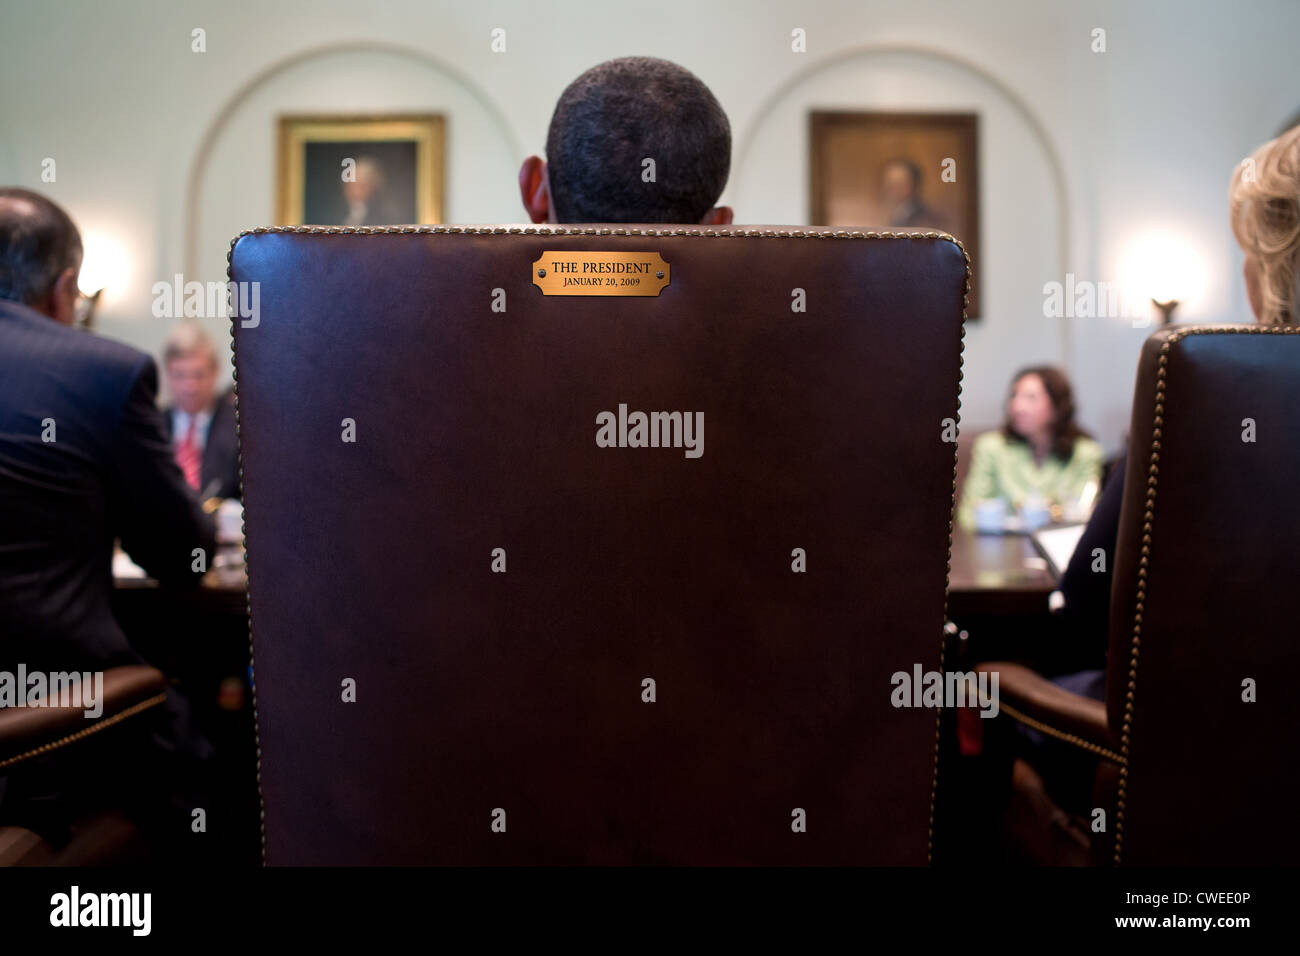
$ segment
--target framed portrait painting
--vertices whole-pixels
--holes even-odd
[[[445,120],[441,115],[285,116],[279,119],[278,157],[277,222],[281,225],[370,226],[441,223],[443,206]]]
[[[943,231],[961,240],[971,258],[972,279],[968,318],[979,317],[979,221],[978,116],[973,113],[814,111],[810,113],[810,224],[895,231],[918,229]]]

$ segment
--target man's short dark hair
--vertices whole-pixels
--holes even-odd
[[[63,209],[39,193],[16,187],[0,187],[0,298],[30,305],[43,301],[51,292],[59,276],[66,268],[79,266],[82,254],[81,237],[74,223]]]
[[[732,138],[726,113],[706,85],[686,69],[665,60],[648,57],[628,57],[603,62],[580,75],[561,95],[551,120],[546,144],[551,198],[558,222],[598,222],[699,223],[714,205],[727,182]],[[643,181],[643,160],[654,159],[655,182]]]

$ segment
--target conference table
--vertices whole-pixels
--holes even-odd
[[[1049,597],[1057,581],[1026,535],[979,535],[954,527],[952,542],[947,617],[969,632],[998,630],[1003,636],[1040,627],[1049,614]],[[120,559],[116,567],[128,572],[116,577],[115,610],[132,618],[135,628],[122,624],[131,633],[143,630],[170,644],[178,632],[187,635],[184,643],[193,646],[194,628],[222,644],[221,658],[229,662],[248,658],[246,575],[241,543],[229,542],[220,546],[199,588],[180,592],[167,591]],[[200,639],[195,652],[211,659],[213,647]]]
[[[948,614],[955,620],[965,616],[1034,616],[1048,613],[1048,599],[1057,582],[1027,536],[1014,534],[994,535],[976,534],[954,527],[950,563]],[[193,608],[238,617],[246,617],[246,578],[242,546],[234,542],[221,545],[200,587],[193,592],[181,592]],[[138,592],[153,602],[164,593],[153,580],[135,572],[114,575],[118,592]]]
[[[955,620],[969,616],[1035,616],[1049,613],[1049,596],[1058,583],[1028,536],[1023,534],[977,534],[954,527],[949,580],[949,616]]]

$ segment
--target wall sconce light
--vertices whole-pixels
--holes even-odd
[[[79,295],[76,308],[76,325],[86,330],[93,330],[95,311],[106,288],[115,284],[120,286],[123,280],[127,258],[121,244],[113,237],[102,233],[88,232],[83,235],[83,259],[78,281]]]
[[[1170,324],[1176,308],[1183,302],[1198,295],[1204,279],[1203,260],[1196,248],[1182,236],[1166,231],[1154,231],[1141,235],[1129,243],[1122,261],[1126,285],[1150,300],[1160,314],[1161,326]]]

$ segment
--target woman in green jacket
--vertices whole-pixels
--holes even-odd
[[[1088,508],[1100,479],[1104,456],[1101,446],[1075,424],[1072,390],[1065,373],[1050,366],[1025,368],[1013,378],[1004,427],[979,435],[973,446],[970,471],[965,482],[958,512],[958,522],[969,531],[976,527],[975,508],[980,501],[1000,498],[1007,502],[1009,513],[1036,501],[1071,512]]]

